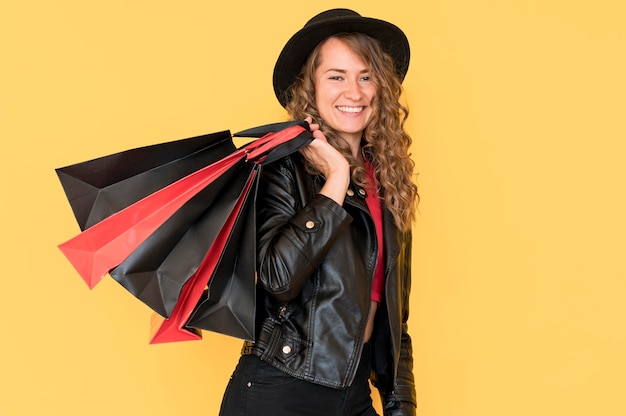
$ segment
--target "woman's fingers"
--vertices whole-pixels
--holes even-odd
[[[326,141],[326,139],[324,135],[321,131],[320,129],[320,125],[317,123],[313,123],[312,119],[309,115],[309,117],[305,118],[305,122],[309,123],[309,129],[311,132],[314,138]]]

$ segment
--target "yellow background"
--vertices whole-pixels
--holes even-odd
[[[621,0],[389,0],[293,2],[148,1],[4,0],[0,6],[0,136],[2,141],[1,290],[0,415],[214,415],[239,352],[240,340],[205,332],[204,341],[148,346],[149,310],[108,277],[91,292],[55,247],[79,232],[53,169],[130,148],[226,129],[234,131],[284,118],[271,90],[271,73],[276,56],[288,37],[319,11],[339,5],[394,22],[406,31],[412,46],[412,62],[405,84],[422,199],[420,216],[415,228],[414,275],[410,327],[415,343],[415,369],[421,416],[481,416],[626,415],[626,346],[625,187],[626,7]]]

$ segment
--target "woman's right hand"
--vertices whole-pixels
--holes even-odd
[[[320,128],[319,124],[313,123],[311,117],[308,117],[304,120],[308,122],[314,139],[309,145],[301,149],[300,153],[305,157],[308,162],[322,173],[327,180],[320,191],[320,193],[334,200],[342,206],[350,181],[350,167],[348,162],[344,156],[328,142]]]

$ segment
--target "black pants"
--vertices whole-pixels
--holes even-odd
[[[220,416],[364,416],[378,416],[371,402],[369,382],[370,367],[369,346],[366,345],[353,383],[349,388],[340,390],[327,387],[294,378],[264,362],[254,355],[245,355],[241,357],[225,392],[220,412]]]

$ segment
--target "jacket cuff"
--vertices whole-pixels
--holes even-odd
[[[403,388],[398,385],[396,389],[393,393],[383,394],[381,396],[383,406],[384,416],[415,416],[417,405],[414,391],[410,388]]]

